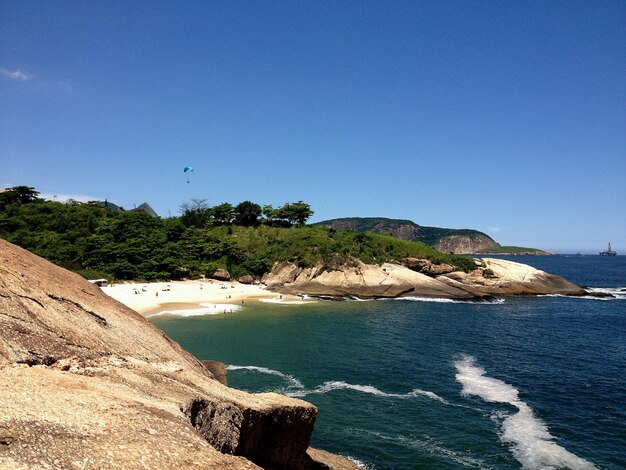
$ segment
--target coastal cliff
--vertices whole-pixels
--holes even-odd
[[[426,260],[407,258],[403,265],[387,263],[380,266],[367,264],[355,259],[343,265],[326,266],[320,263],[312,268],[301,268],[294,264],[286,262],[276,263],[271,272],[264,276],[263,282],[271,289],[290,294],[302,294],[340,298],[356,297],[361,298],[378,298],[421,297],[479,301],[493,296],[558,294],[563,295],[590,295],[587,291],[558,276],[541,271],[526,265],[505,260],[493,259],[476,260],[477,266],[471,272],[455,271],[453,266],[445,264],[434,264]]]
[[[77,275],[54,265],[20,248],[0,240],[0,468],[36,468],[235,468],[352,469],[357,467],[347,459],[308,447],[317,412],[314,406],[304,401],[272,393],[251,394],[228,388],[217,381],[203,364],[138,314],[102,293],[100,289]]]

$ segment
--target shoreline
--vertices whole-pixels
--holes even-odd
[[[308,302],[297,296],[270,291],[263,284],[251,285],[234,282],[210,280],[189,280],[185,281],[156,282],[142,283],[138,282],[120,283],[105,286],[100,288],[103,293],[136,311],[145,317],[155,316],[164,312],[177,312],[171,314],[186,316],[218,314],[235,312],[247,303],[267,302],[281,304],[299,304]]]

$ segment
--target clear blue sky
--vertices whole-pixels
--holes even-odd
[[[566,251],[598,251],[611,241],[615,249],[626,255],[626,2],[622,1],[448,1],[327,1],[44,2],[0,0],[0,186],[28,184],[45,194],[107,199],[129,208],[146,200],[161,216],[176,215],[181,201],[205,197],[212,204],[247,200],[276,206],[303,199],[316,211],[312,221],[349,216],[382,216],[411,219],[422,225],[481,229],[502,243]],[[189,185],[182,170],[186,164],[196,168]]]

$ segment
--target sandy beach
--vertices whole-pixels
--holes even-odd
[[[234,313],[248,303],[263,302],[286,304],[300,304],[313,301],[303,299],[297,296],[285,295],[267,290],[264,285],[248,285],[235,282],[227,282],[211,280],[195,280],[146,283],[119,283],[102,287],[101,290],[106,294],[147,317],[155,315],[168,315],[187,316]]]

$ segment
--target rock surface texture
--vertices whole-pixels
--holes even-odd
[[[492,239],[484,235],[478,234],[472,236],[464,235],[451,235],[444,237],[437,242],[434,246],[437,250],[446,253],[464,254],[471,253],[477,253],[485,249],[499,246]]]
[[[482,261],[483,267],[469,273],[456,272],[438,276],[437,280],[457,288],[466,290],[481,295],[536,295],[553,294],[579,296],[591,294],[585,290],[561,277],[550,274],[527,265],[506,260],[485,258]]]
[[[302,294],[340,298],[358,297],[365,298],[424,297],[433,298],[445,298],[463,300],[479,300],[497,295],[524,295],[541,294],[590,295],[587,291],[562,278],[519,263],[496,259],[476,260],[482,266],[469,273],[455,271],[447,264],[435,265],[428,261],[407,258],[404,266],[396,264],[370,265],[354,260],[347,265],[333,266],[329,267],[319,264],[311,268],[300,268],[295,264],[286,262],[276,263],[271,272],[264,276],[263,281],[270,289],[291,294]]]
[[[272,469],[352,469],[356,466],[344,458],[308,448],[317,410],[310,403],[272,393],[250,394],[228,388],[218,382],[200,362],[138,314],[107,296],[82,278],[0,239],[0,468],[22,469],[41,468],[133,468]]]
[[[386,263],[381,266],[365,264],[355,259],[350,265],[336,266],[332,269],[326,269],[320,264],[312,268],[299,268],[293,263],[277,263],[271,273],[263,277],[263,281],[269,289],[278,290],[285,293],[336,297],[381,298],[393,298],[407,296],[421,296],[439,298],[472,299],[476,295],[445,283],[421,273],[399,265]]]

